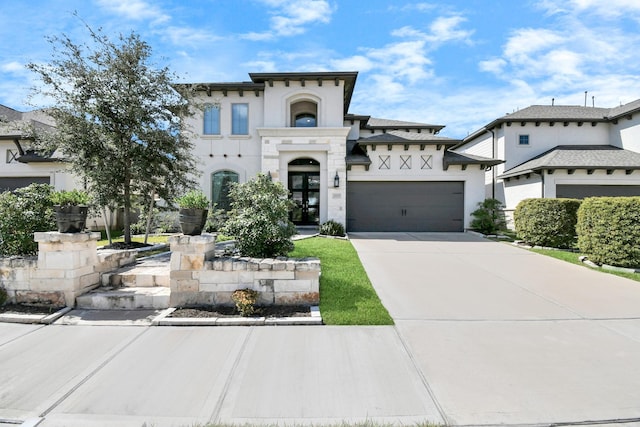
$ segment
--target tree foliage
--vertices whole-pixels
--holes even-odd
[[[232,208],[222,229],[222,233],[236,238],[238,248],[243,255],[254,257],[265,257],[284,256],[293,249],[293,243],[291,237],[297,233],[294,225],[289,219],[289,212],[293,207],[293,203],[288,197],[288,191],[280,182],[272,182],[266,175],[260,174],[256,178],[243,184],[231,183],[229,194]]]
[[[5,192],[0,195],[0,256],[15,256],[32,255],[37,253],[38,245],[34,240],[34,232],[55,230],[55,223],[51,196],[53,189],[47,184],[32,184],[27,187],[18,189],[13,192]]]
[[[504,206],[500,201],[496,199],[488,198],[478,204],[478,208],[470,214],[474,217],[470,225],[472,229],[484,234],[493,234],[505,228],[506,224],[502,210]]]
[[[152,50],[137,34],[121,35],[114,41],[86,26],[90,36],[87,42],[78,45],[65,35],[49,37],[53,50],[51,62],[44,64],[31,63],[27,66],[39,76],[44,85],[34,91],[55,101],[47,111],[56,121],[56,132],[47,139],[46,149],[57,148],[66,158],[72,167],[72,171],[86,182],[88,189],[102,206],[124,208],[125,242],[130,243],[130,213],[135,195],[154,192],[169,202],[187,187],[193,186],[192,174],[196,169],[196,160],[192,153],[192,144],[183,119],[190,114],[189,107],[190,92],[187,86],[173,84],[177,77],[165,67],[156,68],[151,61]]]

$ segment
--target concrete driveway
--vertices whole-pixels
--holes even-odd
[[[531,425],[572,424],[594,421],[604,424],[640,425],[640,283],[563,262],[502,243],[495,243],[471,234],[423,233],[359,233],[350,236],[377,292],[395,320],[401,339],[410,351],[445,421],[452,425],[481,425],[512,424]]]

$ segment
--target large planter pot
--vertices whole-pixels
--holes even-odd
[[[206,209],[180,208],[179,213],[179,221],[183,234],[188,235],[200,235],[204,229],[207,218],[208,210]]]
[[[54,207],[58,232],[63,233],[81,233],[85,228],[88,210],[88,206],[64,206],[56,205]]]

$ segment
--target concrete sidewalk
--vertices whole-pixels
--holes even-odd
[[[552,425],[558,423],[576,424],[595,420],[601,424],[640,425],[640,283],[563,262],[502,243],[496,243],[469,234],[389,233],[351,235],[352,240],[376,290],[393,317],[402,340],[411,352],[447,423],[453,425]]]
[[[443,422],[419,373],[393,327],[228,327],[224,328],[112,326],[43,326],[0,324],[0,422],[23,422],[27,425],[50,426],[181,426],[204,425],[208,422],[242,424],[334,424],[369,421],[408,425],[426,421]]]

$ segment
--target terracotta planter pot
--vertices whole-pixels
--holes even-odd
[[[88,206],[64,206],[56,205],[54,207],[58,232],[63,233],[81,233],[85,228],[88,210]]]
[[[203,209],[181,208],[179,211],[179,221],[183,234],[188,235],[200,235],[205,227],[208,211],[207,209]]]

